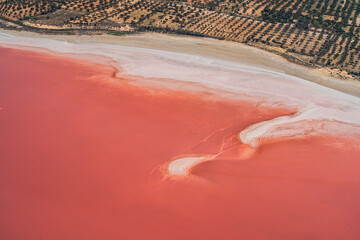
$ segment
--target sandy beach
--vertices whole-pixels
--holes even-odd
[[[289,62],[281,56],[253,47],[248,46],[244,44],[215,39],[173,35],[156,33],[151,33],[135,34],[120,36],[115,36],[107,34],[95,35],[60,35],[42,34],[31,32],[20,32],[16,31],[0,30],[0,32],[26,37],[46,38],[76,43],[112,44],[117,45],[143,48],[161,50],[207,57],[256,66],[273,70],[300,78],[306,80],[356,96],[360,96],[360,83],[356,80],[349,80],[339,79],[329,76],[323,69],[314,69]]]

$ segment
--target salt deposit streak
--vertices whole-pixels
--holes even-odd
[[[300,127],[297,125],[291,126],[291,124],[301,121],[308,121],[308,125],[310,121],[321,120],[328,120],[342,122],[346,123],[350,123],[354,125],[358,125],[357,119],[359,114],[357,112],[353,112],[338,110],[324,107],[315,106],[304,109],[293,115],[289,116],[282,116],[275,118],[271,120],[260,122],[252,125],[239,133],[239,137],[242,142],[250,145],[254,147],[257,147],[259,139],[268,137],[285,136],[297,136],[303,134],[306,128],[306,124]],[[322,131],[327,130],[328,133],[338,134],[340,133],[329,125],[327,129],[322,129]],[[279,126],[289,126],[283,131],[272,131]],[[283,133],[286,131],[286,134]]]
[[[177,176],[187,175],[190,168],[202,162],[210,160],[210,157],[202,156],[198,157],[192,156],[194,157],[184,157],[173,160],[168,166],[168,173],[172,175],[179,175]]]

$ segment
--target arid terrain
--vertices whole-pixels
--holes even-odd
[[[105,32],[118,35],[144,31],[153,31],[210,37],[244,43],[277,53],[291,61],[308,66],[322,68],[329,73],[338,77],[347,78],[358,78],[360,73],[359,55],[360,51],[359,33],[360,29],[360,3],[356,0],[298,0],[294,1],[284,0],[255,0],[241,1],[237,0],[215,1],[198,0],[178,1],[152,0],[84,0],[80,1],[56,0],[0,0],[0,26],[4,28],[32,30],[46,32],[74,33],[81,32],[92,33]]]

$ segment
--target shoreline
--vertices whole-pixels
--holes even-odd
[[[0,29],[0,32],[7,33],[17,36],[43,38],[58,40],[74,43],[105,44],[109,44],[158,50],[189,54],[199,56],[245,64],[272,70],[309,81],[349,94],[360,97],[360,83],[356,80],[346,80],[329,76],[326,69],[322,68],[317,69],[308,67],[291,62],[279,55],[259,48],[240,43],[233,42],[209,38],[186,36],[158,33],[144,33],[116,36],[109,34],[77,35],[44,34],[33,32],[8,30]]]

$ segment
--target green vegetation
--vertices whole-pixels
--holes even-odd
[[[338,33],[342,33],[346,32],[342,29],[348,26],[340,22],[337,22],[333,20],[324,20],[320,14],[308,15],[302,15],[290,12],[286,12],[283,10],[278,11],[269,9],[270,8],[265,8],[262,13],[262,19],[274,23],[278,22],[283,23],[295,23],[298,28],[303,29],[308,29],[312,27],[317,28],[322,28],[328,30],[333,30]]]

